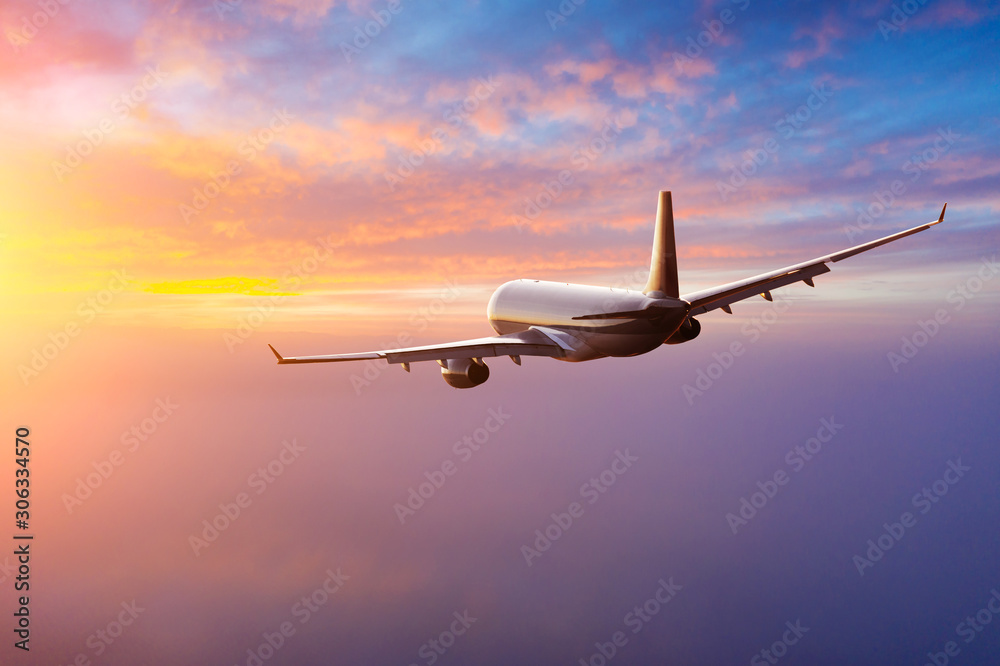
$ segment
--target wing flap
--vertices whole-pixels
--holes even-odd
[[[484,358],[506,356],[537,356],[556,357],[563,356],[564,352],[557,345],[550,343],[539,344],[535,343],[503,341],[498,340],[494,342],[485,342],[478,344],[457,346],[442,345],[425,349],[414,348],[392,352],[386,352],[384,356],[389,363],[396,363],[471,358]]]
[[[685,295],[684,299],[693,304],[689,315],[701,314],[717,308],[721,308],[756,295],[801,281],[806,281],[831,270],[825,263],[817,263],[800,268],[784,269],[741,281],[731,283],[693,294]]]

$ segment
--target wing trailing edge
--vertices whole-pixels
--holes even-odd
[[[720,308],[728,312],[731,304],[774,289],[801,281],[813,286],[813,278],[831,270],[827,263],[834,263],[888,243],[925,230],[943,221],[947,205],[945,204],[937,220],[812,260],[739,281],[684,295],[681,298],[691,304],[690,316],[696,315]]]
[[[445,344],[368,352],[341,354],[294,357],[283,357],[272,345],[268,345],[277,359],[278,364],[292,364],[338,362],[385,359],[389,363],[407,365],[412,362],[431,361],[444,361],[454,359],[477,359],[504,356],[530,356],[561,357],[566,355],[566,349],[539,330],[529,330],[522,332]]]

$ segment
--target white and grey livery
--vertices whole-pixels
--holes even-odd
[[[483,358],[508,356],[520,366],[520,356],[544,356],[574,363],[605,357],[633,356],[650,352],[661,345],[687,342],[698,336],[702,326],[693,316],[719,309],[731,314],[730,305],[758,294],[771,301],[770,290],[801,281],[814,287],[813,278],[832,269],[827,265],[926,229],[943,221],[947,203],[935,221],[822,257],[735,282],[684,295],[679,294],[671,192],[660,191],[649,278],[642,293],[621,289],[522,279],[504,283],[493,294],[486,309],[489,322],[498,335],[446,344],[359,353],[284,358],[269,344],[279,364],[313,363],[384,359],[409,371],[411,362],[438,361],[445,381],[455,388],[470,388],[484,383],[490,375]]]

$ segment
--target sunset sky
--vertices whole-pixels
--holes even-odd
[[[997,590],[1000,361],[1000,69],[1000,5],[959,0],[765,3],[755,0],[677,3],[413,2],[402,0],[37,1],[0,5],[0,306],[4,308],[1,414],[9,441],[19,425],[32,430],[33,629],[31,654],[0,645],[1,663],[70,664],[81,653],[96,664],[242,664],[287,619],[297,627],[266,664],[426,664],[426,641],[446,631],[464,610],[479,619],[435,660],[440,664],[584,663],[620,629],[629,635],[612,663],[747,663],[800,617],[811,629],[781,663],[922,663],[954,639],[967,665],[1000,655],[998,622],[965,641],[955,627]],[[945,224],[835,266],[811,288],[791,286],[781,312],[760,299],[702,317],[702,338],[640,357],[574,365],[542,359],[495,360],[490,382],[467,393],[446,387],[435,364],[276,367],[266,342],[289,354],[348,352],[488,335],[485,306],[495,286],[518,277],[635,287],[645,284],[658,190],[673,191],[682,293],[796,263],[935,219],[948,201]],[[626,450],[639,459],[537,562],[525,563],[524,547]],[[725,518],[779,469],[791,473],[790,483],[736,535]],[[864,576],[853,560],[909,509],[917,525]],[[449,459],[459,468],[416,515],[400,524],[396,506]],[[845,424],[815,461],[796,472],[784,457],[831,418]],[[672,577],[683,589],[635,635],[622,618]],[[971,470],[925,515],[910,501],[960,457]],[[191,539],[241,492],[253,500],[215,542],[198,552]],[[350,578],[302,625],[291,609],[339,567]],[[511,415],[467,461],[453,447],[490,419],[492,409]],[[93,638],[133,599],[144,611],[99,653]],[[695,398],[688,390],[736,340],[747,350]],[[13,513],[13,455],[0,460],[0,507]],[[0,555],[3,617],[14,611],[12,580]],[[117,454],[110,473],[84,499],[76,489]],[[273,483],[253,474],[279,459]]]

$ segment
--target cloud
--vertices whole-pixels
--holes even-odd
[[[261,295],[287,295],[291,293],[282,289],[277,278],[255,278],[231,276],[207,279],[169,281],[149,283],[143,287],[143,291],[156,294],[240,294],[256,296]]]
[[[840,19],[833,12],[824,15],[818,26],[802,26],[795,31],[792,36],[793,41],[807,40],[813,42],[809,45],[789,52],[786,57],[785,62],[788,67],[796,69],[810,62],[821,58],[833,52],[836,41],[845,36],[845,29]]]

